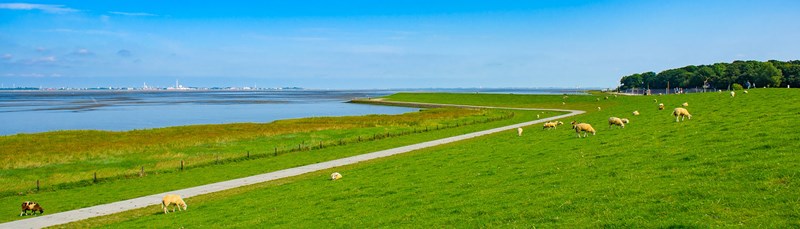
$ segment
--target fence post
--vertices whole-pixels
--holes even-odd
[[[183,171],[184,169],[184,160],[181,160],[180,163],[180,170]]]
[[[36,183],[36,190],[39,191],[40,189],[40,182],[37,178]]]
[[[96,183],[97,181],[97,174],[98,173],[94,172],[93,182]]]
[[[247,158],[251,157],[250,156],[250,152],[248,150],[247,152]]]
[[[141,168],[139,176],[142,177],[144,176],[144,168],[142,165]]]
[[[278,147],[274,147],[274,156],[277,156],[278,155],[277,148]]]

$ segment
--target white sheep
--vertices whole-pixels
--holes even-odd
[[[657,99],[653,99],[654,103],[658,103]]]
[[[641,115],[640,114],[638,111],[638,110],[634,111],[631,113],[635,116]]]
[[[604,99],[607,100],[610,98],[607,96],[605,96]]]
[[[683,121],[687,116],[690,120],[692,116],[688,111],[688,110],[684,108],[679,107],[674,109],[673,114],[676,118],[676,122],[679,122],[679,117],[681,118],[680,120]]]
[[[597,109],[599,111],[601,111],[601,107],[598,106]]]
[[[517,128],[518,136],[522,136],[523,130],[521,127],[519,128]]]
[[[565,105],[565,102],[562,102],[562,105]]]
[[[664,104],[663,103],[659,103],[658,105],[658,109],[661,110],[665,109],[664,108]]]
[[[340,173],[336,172],[335,172],[331,174],[331,180],[337,180],[342,178],[342,175]]]
[[[620,118],[616,117],[611,117],[608,119],[609,127],[610,128],[611,128],[615,125],[620,126],[620,128],[624,128],[625,127],[625,123]]]
[[[628,124],[630,122],[629,119],[625,118],[622,118],[621,120],[624,124]]]
[[[543,124],[543,129],[557,129],[558,124],[559,125],[563,125],[563,122],[559,121],[555,121],[551,122],[547,122]]]
[[[594,128],[589,124],[585,123],[577,123],[576,121],[572,121],[571,124],[572,124],[572,128],[575,129],[578,136],[580,139],[581,135],[580,137],[581,132],[584,132],[584,137],[587,137],[589,132],[591,132],[594,136],[596,133],[596,132]]]
[[[688,107],[688,105],[689,107],[688,102],[685,102],[681,105],[684,107]]]
[[[742,91],[746,94],[749,92],[746,90]],[[787,84],[787,86],[788,86],[788,85]]]
[[[731,97],[735,97],[735,92],[733,91],[730,92]]]
[[[176,206],[172,210],[172,212],[174,212],[176,208],[181,211],[186,210],[188,206],[185,202],[180,196],[181,195],[173,194],[168,194],[163,197],[162,202],[162,208],[165,214],[169,213],[168,212],[168,208],[169,206],[174,204]]]
[[[540,117],[540,115],[538,114],[536,116],[538,120]]]
[[[600,101],[600,98],[596,98],[596,101]]]

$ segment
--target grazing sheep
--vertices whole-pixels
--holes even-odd
[[[733,91],[730,92],[731,97],[735,97],[735,92]]]
[[[517,128],[518,136],[522,136],[523,130],[521,127],[519,128]]]
[[[607,96],[605,96],[604,99],[607,100],[610,98]]]
[[[688,107],[688,105],[689,107],[688,102],[685,102],[681,105],[684,107]]]
[[[331,174],[331,180],[337,180],[342,178],[342,175],[339,173],[337,172],[335,172]]]
[[[563,100],[565,100],[569,97],[565,95],[565,96],[562,97]]]
[[[746,94],[749,92],[746,90],[742,91]],[[787,86],[788,86],[788,85],[787,84]]]
[[[174,204],[177,209],[183,211],[181,210],[186,210],[188,206],[180,196],[181,195],[173,194],[168,194],[163,197],[162,202],[162,208],[165,214],[169,213],[168,212],[168,208],[169,206]],[[173,208],[171,212],[175,212],[175,208]]]
[[[562,105],[565,105],[565,102],[562,102]]]
[[[537,113],[537,119],[541,118],[540,117],[539,113],[538,115]]]
[[[555,121],[551,122],[547,122],[543,124],[543,129],[557,129],[558,124],[559,125],[563,125],[563,122],[559,121]]]
[[[653,99],[654,101],[654,103],[658,103],[657,99]]]
[[[641,114],[637,111],[639,110],[635,111],[634,111],[631,113],[635,116],[637,116]]]
[[[679,120],[679,117],[681,117],[681,121],[683,121],[687,116],[690,120],[692,116],[691,113],[690,115],[687,109],[679,107],[674,109],[673,114],[676,118],[676,122],[680,121]]]
[[[597,110],[600,111],[601,111],[601,107],[597,107]]]
[[[629,119],[625,118],[622,118],[621,120],[624,124],[628,124],[630,122]]]
[[[617,94],[614,94],[614,98],[617,98]]]
[[[30,201],[26,201],[22,203],[21,207],[22,211],[20,215],[20,216],[29,214],[26,212],[29,211],[30,211],[35,215],[38,210],[40,215],[43,214],[43,209],[40,204]]]
[[[572,124],[572,128],[575,129],[576,132],[579,138],[582,136],[580,136],[581,132],[584,132],[584,137],[587,137],[589,132],[591,132],[594,136],[596,133],[596,132],[594,128],[589,124],[585,123],[577,123],[576,121],[572,121],[571,124]]]
[[[609,127],[610,128],[611,128],[615,125],[620,126],[622,128],[626,127],[625,126],[625,123],[620,118],[616,117],[611,117],[608,119]]]
[[[596,101],[600,101],[600,98],[596,98]]]
[[[658,108],[658,110],[664,110],[664,104],[663,103],[659,103]]]

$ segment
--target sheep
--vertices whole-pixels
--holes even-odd
[[[748,94],[748,91],[746,90],[742,91],[746,94]],[[788,86],[788,85],[787,84],[787,86]]]
[[[185,202],[181,197],[180,195],[174,194],[168,194],[163,197],[161,205],[165,215],[166,214],[168,213],[168,208],[169,206],[174,204],[177,209],[183,211],[183,210],[187,210],[188,205]],[[175,208],[173,208],[171,212],[175,212]]]
[[[543,124],[543,129],[557,129],[558,124],[559,125],[563,125],[563,122],[559,121],[555,121],[551,122],[547,122]]]
[[[611,128],[615,125],[620,126],[622,128],[626,127],[625,126],[625,124],[620,118],[616,117],[611,117],[608,119],[609,127],[610,128]]]
[[[536,116],[538,120],[540,117],[540,115],[538,114]]]
[[[594,128],[589,124],[585,123],[577,123],[576,121],[572,121],[571,124],[572,124],[572,128],[575,129],[576,132],[579,138],[581,137],[579,133],[584,132],[584,137],[587,137],[589,132],[591,132],[594,136],[596,133],[596,132]]]
[[[688,107],[688,105],[689,107],[688,102],[685,102],[681,105],[684,107]]]
[[[601,98],[596,98],[596,102],[597,100],[599,103],[600,99]]]
[[[679,122],[679,117],[681,117],[681,121],[685,119],[685,117],[688,117],[690,120],[692,116],[693,115],[689,114],[688,110],[684,108],[679,107],[674,109],[673,114],[676,118],[676,122]]]
[[[638,110],[634,111],[631,113],[635,116],[641,115],[640,114],[638,111]]]
[[[340,173],[336,172],[335,172],[331,174],[331,180],[335,180],[334,181],[342,178],[342,175]],[[520,133],[521,135],[521,132]]]
[[[597,109],[599,111],[601,111],[601,107],[598,106]]]
[[[614,98],[617,98],[617,94],[614,94]]]
[[[733,91],[730,92],[731,97],[735,97],[735,92]]]
[[[629,119],[625,118],[622,118],[621,120],[624,124],[628,124],[630,122]]]
[[[659,103],[658,106],[658,110],[664,110],[664,104],[663,103]]]
[[[653,99],[654,103],[658,103],[657,99]]]
[[[607,96],[605,96],[604,99],[607,100],[610,98]]]
[[[562,102],[562,105],[565,105],[565,102]]]
[[[21,212],[20,216],[26,215],[28,214],[27,211],[30,211],[35,215],[38,210],[40,215],[44,213],[43,209],[40,204],[30,201],[26,201],[22,203],[21,208],[22,212]]]
[[[519,128],[517,128],[518,136],[522,136],[523,130],[521,127]]]

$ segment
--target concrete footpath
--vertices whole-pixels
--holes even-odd
[[[369,153],[350,157],[292,168],[231,180],[162,193],[90,207],[52,214],[48,214],[0,224],[0,228],[39,228],[53,226],[82,220],[94,217],[107,215],[154,205],[160,205],[162,197],[169,193],[178,194],[185,198],[216,192],[279,179],[356,163],[360,162],[409,152],[430,147],[459,141],[531,125],[568,117],[584,113],[584,111],[574,110],[494,107],[440,104],[380,101],[381,104],[392,104],[406,106],[444,107],[446,106],[472,108],[484,108],[526,110],[542,110],[568,112],[567,114],[481,131],[421,143]]]

